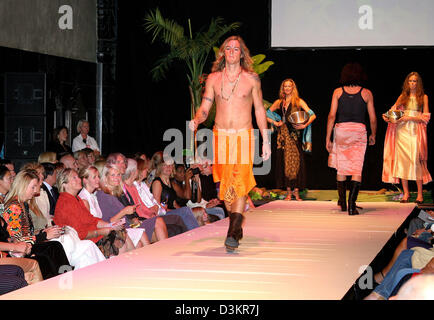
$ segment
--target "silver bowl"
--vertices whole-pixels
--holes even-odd
[[[384,114],[389,120],[390,122],[395,123],[403,116],[404,116],[404,112],[399,110],[393,111],[390,110]]]
[[[307,112],[303,111],[297,111],[292,113],[291,113],[288,119],[291,124],[304,124],[309,120],[309,116]]]

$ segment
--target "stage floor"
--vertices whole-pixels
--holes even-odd
[[[338,210],[335,201],[287,201],[277,200],[249,211],[244,227],[244,237],[238,250],[234,253],[227,253],[223,245],[229,221],[225,219],[97,264],[58,276],[0,297],[0,299],[117,299],[198,300],[307,300],[341,299],[394,233],[416,205],[385,202],[360,202],[362,215],[352,216]]]

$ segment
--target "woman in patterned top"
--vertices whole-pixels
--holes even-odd
[[[7,225],[6,229],[11,237],[13,242],[25,242],[31,244],[31,249],[27,257],[37,260],[41,270],[44,279],[50,278],[58,275],[61,270],[72,269],[61,243],[54,241],[46,241],[58,237],[62,234],[62,229],[56,226],[47,228],[36,234],[29,211],[28,202],[32,199],[39,184],[39,178],[36,172],[32,170],[23,170],[18,173],[5,200],[4,209],[2,216]]]

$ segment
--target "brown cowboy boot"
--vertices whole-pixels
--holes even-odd
[[[225,242],[225,245],[228,250],[232,251],[237,248],[238,248],[239,244],[239,240],[241,240],[243,236],[242,224],[244,220],[244,216],[240,213],[234,212],[235,213],[230,213],[229,217],[230,221],[229,227],[227,235]]]

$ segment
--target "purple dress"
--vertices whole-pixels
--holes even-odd
[[[99,205],[102,212],[102,220],[106,221],[110,221],[110,219],[121,211],[125,207],[115,196],[111,195],[99,190],[96,194],[97,199]],[[140,227],[145,229],[146,234],[151,241],[155,226],[157,216],[152,218],[149,218],[143,221],[142,222]],[[129,228],[129,225],[125,225],[126,228]]]

